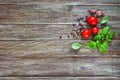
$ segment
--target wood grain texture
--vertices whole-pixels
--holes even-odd
[[[119,78],[117,77],[0,77],[0,80],[119,80]]]
[[[119,45],[120,41],[120,40],[113,40],[109,47],[106,55],[103,55],[96,50],[90,50],[86,48],[87,42],[89,41],[80,40],[79,43],[80,41],[83,45],[82,48],[78,51],[74,51],[70,48],[70,44],[75,41],[78,41],[76,40],[50,40],[52,41],[48,40],[50,41],[0,41],[0,57],[4,59],[4,57],[27,57],[32,58],[36,57],[40,58],[49,57],[77,57],[75,58],[80,57],[112,57],[110,56],[116,57],[120,57],[119,54],[120,56],[120,46],[119,48],[120,44]]]
[[[55,39],[59,40],[59,37],[62,36],[62,40],[63,39],[67,40],[69,38],[66,36],[70,35],[71,32],[74,28],[72,24],[66,25],[65,24],[61,25],[52,25],[44,24],[41,24],[37,25],[0,25],[0,40],[55,40],[53,39],[57,40]],[[120,25],[110,25],[109,23],[109,25],[111,28],[111,30],[116,32],[116,37],[115,35],[114,40],[120,40]],[[76,39],[72,37],[71,35],[69,39]]]
[[[0,56],[0,80],[120,80],[120,64],[120,27],[120,0],[0,0]],[[111,29],[112,30],[117,32],[117,33],[114,39],[110,45],[107,54],[105,55],[100,54],[97,50],[90,51],[84,46],[86,45],[88,40],[75,40],[70,37],[70,39],[67,38],[67,37],[72,29],[73,28],[72,24],[77,22],[77,18],[82,17],[84,17],[89,14],[86,12],[90,9],[96,9],[104,11],[109,17],[109,20],[108,25],[110,25]],[[75,51],[71,50],[70,45],[73,41],[77,41],[82,42],[83,46],[79,51]],[[63,39],[59,39],[59,36],[63,36]]]
[[[118,48],[120,50],[120,42],[116,43],[113,42],[113,45],[116,45],[116,48],[115,46],[111,46],[111,43],[110,45],[109,49],[110,47],[110,52],[116,56],[120,57],[120,51],[118,51]],[[114,51],[113,52],[113,50],[114,50]]]
[[[82,6],[80,5],[59,5],[43,4],[1,4],[0,7],[0,12],[1,10],[0,17],[0,24],[62,24],[60,23],[64,24],[68,24],[75,23],[77,18],[82,17],[86,17],[84,16],[88,15],[88,10],[91,9],[96,9],[104,11],[109,17],[109,23],[112,24],[119,24],[120,19],[119,15],[120,17],[119,11],[120,13],[120,7],[119,5],[111,6],[107,6],[103,5],[101,8],[101,5],[89,5],[91,6],[87,5]]]
[[[53,3],[57,4],[55,3],[61,4],[59,3],[66,4],[76,4],[74,3],[78,4],[79,3],[80,4],[89,3],[89,4],[93,3],[97,3],[101,4],[99,3],[104,4],[116,4],[120,3],[120,0],[98,0],[100,1],[96,0],[0,0],[1,4],[21,4],[19,3],[25,4],[23,3],[27,4],[26,3],[28,4],[33,3],[31,4],[36,3],[48,3],[48,4],[52,3],[55,4]]]
[[[113,63],[112,65],[113,69],[113,75],[119,77],[120,77],[120,58],[114,58],[112,59]]]
[[[3,77],[10,76],[8,77],[13,76],[19,77],[20,76],[24,76],[28,77],[33,76],[33,77],[40,76],[42,77],[47,76],[51,77],[56,76],[74,76],[72,77],[77,76],[112,76],[112,58],[57,58],[59,57],[55,58],[19,58],[5,57],[7,58],[3,57],[5,58],[1,59],[0,66],[0,74],[1,78],[3,75]]]

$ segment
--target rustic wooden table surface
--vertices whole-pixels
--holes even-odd
[[[120,80],[120,0],[0,0],[0,80]],[[109,17],[109,21],[108,25],[110,25],[112,30],[115,30],[117,33],[114,39],[110,45],[107,54],[108,55],[104,55],[100,54],[97,50],[91,51],[86,48],[87,47],[83,47],[77,52],[75,52],[70,49],[70,43],[77,40],[70,39],[67,39],[67,36],[70,32],[73,27],[72,24],[78,22],[75,20],[79,17],[83,17],[87,15],[87,10],[89,10],[90,9],[96,9],[104,11]],[[80,42],[86,44],[87,40],[80,40]],[[59,39],[59,36],[63,36],[62,40]]]

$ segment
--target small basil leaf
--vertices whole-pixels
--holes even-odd
[[[99,47],[100,45],[100,41],[96,41],[96,46]]]
[[[87,48],[91,50],[96,48],[96,43],[93,41],[92,41],[88,43]]]
[[[98,34],[101,35],[103,35],[103,30],[99,30]]]
[[[106,41],[104,41],[103,44],[104,47],[107,48],[108,48],[108,42]]]
[[[115,32],[110,32],[108,35],[107,33],[106,40],[111,39],[112,39],[115,34]]]
[[[107,26],[103,28],[102,33],[103,35],[107,35],[110,29],[110,28],[111,27]]]
[[[104,46],[104,45],[101,44],[98,48],[98,49],[101,53],[106,54],[107,50]]]
[[[101,39],[101,35],[97,34],[99,35],[97,35],[92,39],[96,41]]]
[[[96,41],[97,44],[101,42],[100,41]]]
[[[108,39],[105,41],[110,42],[111,42],[111,39]]]
[[[115,34],[115,32],[110,32],[109,35],[109,39],[113,38],[113,37]]]
[[[111,34],[107,34],[106,36],[106,40],[110,39],[109,38],[109,35]]]
[[[108,21],[108,16],[104,16],[103,18],[102,16],[102,19],[100,23],[101,24],[106,24]]]
[[[77,42],[73,42],[71,45],[71,48],[74,50],[79,50],[81,47],[81,43]]]

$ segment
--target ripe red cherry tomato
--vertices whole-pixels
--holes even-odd
[[[99,29],[98,27],[92,27],[91,32],[92,30],[92,34],[94,34],[94,35],[98,33]]]
[[[85,39],[89,38],[90,34],[90,29],[86,29],[82,30],[81,34],[84,39]]]
[[[98,19],[96,17],[92,16],[88,17],[87,20],[88,24],[92,26],[96,26],[98,22]]]

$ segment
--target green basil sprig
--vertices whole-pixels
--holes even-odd
[[[96,48],[98,48],[98,51],[104,54],[108,53],[107,52],[108,45],[112,38],[114,37],[115,33],[116,32],[108,32],[110,31],[110,27],[108,26],[105,27],[99,31],[99,32],[93,39],[93,41],[88,42],[87,47],[88,49],[92,50]]]

